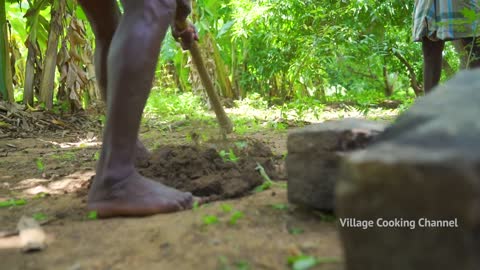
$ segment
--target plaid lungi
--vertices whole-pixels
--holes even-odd
[[[432,40],[451,40],[463,38],[480,36],[480,0],[416,0],[415,3],[413,18],[414,22],[413,31],[413,37],[414,41],[421,41],[425,36]],[[467,12],[471,15],[466,15]]]

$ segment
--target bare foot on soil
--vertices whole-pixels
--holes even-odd
[[[103,184],[107,181],[99,181],[95,180],[89,193],[88,204],[89,210],[96,211],[98,216],[102,218],[118,216],[144,216],[162,213],[168,213],[188,209],[192,207],[194,199],[191,193],[187,192],[182,192],[146,178],[135,172],[126,178],[110,186]]]

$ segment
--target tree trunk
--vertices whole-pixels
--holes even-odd
[[[223,96],[227,98],[239,98],[234,95],[232,88],[231,82],[228,76],[227,75],[228,71],[226,70],[224,61],[221,57],[219,50],[217,46],[218,44],[214,38],[211,34],[207,33],[205,38],[211,39],[210,40],[212,45],[214,62],[215,62],[217,76]]]
[[[7,56],[6,60],[5,71],[5,78],[8,100],[8,101],[13,102],[15,101],[14,97],[13,80],[12,66],[10,60],[10,51],[9,40],[10,40],[7,29],[5,29],[4,33],[4,37],[6,48],[5,46],[6,52],[6,56]],[[7,28],[7,26],[5,23],[5,28]]]
[[[448,78],[452,77],[455,73],[455,71],[444,57],[442,57],[442,69],[444,70],[447,77]]]
[[[423,87],[419,85],[415,71],[411,64],[405,58],[405,57],[398,52],[394,51],[394,56],[398,58],[401,63],[406,67],[410,78],[410,84],[416,95],[417,96],[422,96],[424,93],[422,88]]]
[[[232,65],[231,67],[232,73],[233,91],[235,92],[235,96],[238,97],[242,97],[241,92],[242,92],[240,88],[240,78],[239,73],[240,73],[239,69],[237,52],[236,43],[235,41],[232,41],[231,52],[232,61]]]
[[[41,81],[40,90],[41,101],[45,103],[45,105],[48,110],[52,109],[53,105],[54,85],[56,66],[57,57],[58,53],[58,48],[59,36],[62,30],[62,22],[63,16],[65,12],[65,0],[54,1],[54,6],[52,6],[51,15],[51,20],[48,39],[45,59],[42,77]]]
[[[451,42],[454,47],[455,51],[456,51],[460,61],[460,70],[466,69],[468,65],[468,54],[465,50],[461,40],[455,40]]]
[[[393,84],[389,81],[388,68],[387,70],[386,60],[383,66],[383,73],[385,88],[385,95],[386,97],[390,97],[393,93]]]
[[[7,100],[11,102],[15,101],[14,100],[13,91],[13,86],[12,82],[9,58],[8,45],[7,23],[6,20],[6,5],[5,0],[0,0],[0,99]]]
[[[26,43],[28,49],[28,53],[26,61],[25,71],[25,75],[24,98],[23,103],[33,106],[34,102],[35,88],[38,90],[39,86],[38,81],[41,76],[42,72],[41,65],[41,60],[39,57],[40,51],[38,43],[34,41],[29,37]]]

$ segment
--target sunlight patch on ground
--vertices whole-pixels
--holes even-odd
[[[319,123],[330,120],[346,118],[358,118],[377,119],[390,120],[395,118],[399,114],[399,110],[371,109],[367,112],[364,112],[352,107],[344,109],[329,109],[331,108],[313,110],[311,109],[303,111],[293,110],[282,110],[273,108],[266,110],[254,108],[250,106],[240,106],[237,108],[232,108],[226,109],[227,114],[229,115],[241,117],[246,117],[259,120],[270,121],[275,121],[279,119],[298,121],[305,121],[313,123]]]
[[[63,149],[75,148],[79,148],[96,147],[101,145],[101,142],[94,136],[95,137],[80,139],[79,141],[75,142],[61,142],[49,141],[41,139],[38,139],[41,141],[59,147]]]
[[[81,189],[86,187],[90,178],[94,176],[95,172],[90,170],[86,171],[80,171],[61,178],[57,180],[51,180],[35,178],[26,179],[19,182],[16,186],[12,187],[12,190],[21,190],[26,195],[35,195],[43,193],[54,194],[58,194],[73,193]]]

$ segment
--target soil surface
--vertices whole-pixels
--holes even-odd
[[[143,128],[142,139],[153,152],[150,159],[139,164],[142,174],[177,188],[191,191],[194,195],[210,197],[213,202],[184,212],[141,218],[118,218],[103,220],[92,220],[87,217],[86,198],[89,184],[94,175],[94,169],[100,147],[98,132],[41,134],[43,137],[0,139],[0,202],[15,199],[24,199],[26,204],[0,208],[0,232],[13,231],[22,215],[40,217],[42,226],[48,236],[48,248],[34,253],[23,253],[17,249],[0,249],[1,269],[229,269],[291,269],[287,262],[289,256],[307,255],[323,258],[333,258],[333,262],[321,264],[309,269],[343,269],[341,249],[334,219],[326,215],[297,208],[287,203],[283,159],[286,152],[286,132],[261,132],[244,136],[232,136],[226,141],[196,129],[201,136],[197,139],[193,131],[187,128],[165,132]],[[254,189],[266,181],[265,175],[274,180],[274,184],[261,191]]]

